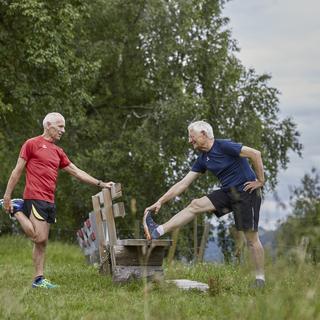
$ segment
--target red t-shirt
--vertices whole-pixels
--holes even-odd
[[[54,196],[59,168],[63,168],[67,166],[71,163],[67,156],[64,152],[63,149],[57,146],[53,143],[45,139],[41,136],[37,136],[26,141],[23,145],[20,152],[20,157],[26,161],[26,183],[23,198],[28,199],[43,200],[54,204]]]

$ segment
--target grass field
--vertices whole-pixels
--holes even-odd
[[[210,264],[186,265],[176,263],[170,268],[165,268],[166,279],[179,279],[184,278],[210,283],[211,287],[208,293],[202,293],[198,291],[183,291],[164,282],[145,284],[142,280],[123,285],[113,284],[109,277],[100,276],[95,268],[86,264],[82,254],[77,246],[51,242],[48,247],[46,277],[62,286],[54,290],[32,289],[31,284],[33,269],[31,258],[32,244],[26,238],[18,236],[1,236],[0,241],[0,319],[148,319],[238,319],[287,319],[291,320],[320,319],[320,297],[319,266],[303,264],[299,266],[282,262],[267,264],[268,287],[262,291],[255,291],[249,288],[251,277],[245,265],[240,267]]]

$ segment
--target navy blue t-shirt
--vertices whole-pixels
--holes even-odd
[[[243,191],[244,183],[248,181],[252,181],[256,180],[256,176],[248,161],[248,159],[240,156],[242,144],[234,142],[230,140],[220,139],[215,139],[212,148],[207,152],[201,152],[197,159],[193,165],[191,171],[204,173],[207,170],[213,173],[217,177],[221,184],[221,188],[226,190],[232,187],[236,188],[239,191]]]

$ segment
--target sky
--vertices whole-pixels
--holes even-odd
[[[229,26],[232,31],[232,38],[236,39],[241,50],[237,55],[244,66],[254,68],[258,74],[267,73],[271,75],[272,79],[269,84],[280,91],[280,118],[291,117],[298,126],[298,130],[301,134],[300,141],[303,145],[303,157],[299,158],[295,153],[289,153],[290,159],[287,170],[281,170],[279,177],[279,183],[276,191],[283,202],[287,204],[287,210],[279,208],[272,194],[267,195],[262,206],[260,216],[260,226],[269,229],[274,229],[277,225],[277,220],[284,221],[290,211],[289,202],[290,191],[288,186],[299,186],[301,180],[305,173],[310,173],[312,166],[320,170],[320,40],[320,0],[233,0],[225,4],[223,15],[230,18]]]

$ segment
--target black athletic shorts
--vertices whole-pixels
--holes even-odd
[[[48,201],[38,200],[34,200],[26,199],[25,201],[24,199],[23,209],[23,213],[29,218],[32,212],[37,219],[41,221],[45,221],[51,224],[55,223],[56,221],[56,208],[54,203],[46,202]]]
[[[257,189],[250,193],[244,191],[240,192],[234,189],[224,190],[220,189],[213,192],[207,195],[207,196],[213,204],[216,209],[215,213],[218,218],[228,213],[233,212],[235,223],[237,230],[248,231],[258,231],[259,214],[261,203],[261,190]]]

